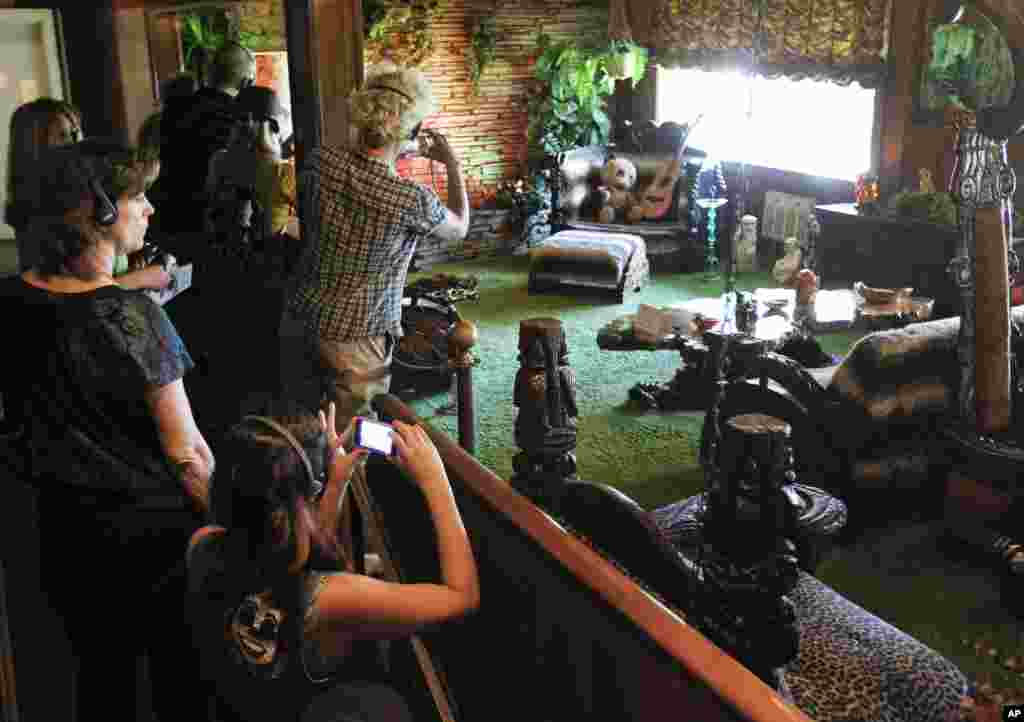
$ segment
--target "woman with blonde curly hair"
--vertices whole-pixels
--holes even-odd
[[[421,154],[447,168],[447,206],[427,187],[397,175],[394,162],[420,134],[425,119],[437,109],[428,80],[417,70],[386,65],[370,69],[362,87],[349,97],[349,112],[354,137],[347,147],[331,146],[314,149],[300,180],[304,246],[282,319],[282,384],[286,394],[311,409],[317,408],[324,393],[337,404],[340,429],[354,416],[372,414],[368,404],[374,395],[389,390],[391,353],[401,333],[401,299],[410,262],[419,241],[429,234],[450,242],[466,238],[470,210],[460,162],[443,134],[422,129],[428,143],[420,143]]]

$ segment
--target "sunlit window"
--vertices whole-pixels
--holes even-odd
[[[703,112],[702,118],[689,137],[688,144],[721,161],[745,161],[751,164],[832,178],[850,180],[870,169],[872,132],[876,92],[854,83],[846,86],[814,80],[769,79],[746,76],[739,72],[708,72],[697,70],[669,70],[658,68],[657,121],[687,122]]]

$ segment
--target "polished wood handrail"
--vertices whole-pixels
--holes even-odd
[[[374,399],[374,407],[386,417],[421,425],[437,447],[451,478],[510,521],[555,559],[581,583],[599,595],[638,627],[695,678],[703,682],[746,719],[756,722],[810,722],[810,718],[787,702],[753,673],[715,645],[672,610],[559,524],[550,516],[467,453],[452,439],[421,419],[396,397],[384,393]]]
[[[6,603],[6,584],[3,563],[0,559],[0,722],[18,722],[19,717],[18,712],[13,647],[11,641]]]

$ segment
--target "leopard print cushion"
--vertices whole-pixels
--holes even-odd
[[[959,719],[960,700],[968,693],[968,680],[952,662],[922,643],[855,604],[805,571],[801,571],[797,586],[789,596],[795,605],[799,632],[798,656],[786,669],[784,681],[796,705],[816,722],[944,722]],[[665,538],[675,545],[684,556],[692,559],[700,536],[696,515],[700,507],[700,494],[686,500],[654,511],[650,516]]]
[[[796,607],[800,632],[800,645],[797,659],[786,670],[786,681],[798,707],[818,722],[944,722],[958,718],[961,699],[967,694],[969,681],[952,662],[915,639],[858,606],[809,574],[804,573],[790,596]]]

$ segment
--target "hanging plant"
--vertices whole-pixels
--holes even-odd
[[[371,64],[387,61],[406,67],[418,67],[431,57],[435,50],[433,31],[439,0],[402,0],[369,2],[371,12],[376,12],[377,21],[367,25],[364,49],[365,62]],[[368,10],[364,2],[364,14]]]
[[[481,78],[486,69],[495,60],[497,43],[496,20],[494,16],[485,16],[478,19],[470,38],[470,45],[466,51],[467,63],[474,96],[479,94]]]
[[[184,68],[201,82],[205,77],[207,64],[215,52],[231,39],[250,50],[258,47],[265,41],[267,33],[264,29],[258,32],[242,31],[235,20],[224,10],[211,13],[190,12],[182,15],[181,36]]]
[[[634,85],[644,76],[647,62],[647,50],[629,43],[615,41],[599,46],[586,46],[571,38],[556,41],[542,31],[537,38],[538,55],[534,68],[534,76],[538,82],[528,101],[528,131],[530,160],[536,165],[546,158],[555,157],[574,147],[607,143],[612,122],[606,112],[607,99],[614,91],[616,79],[631,79]]]

